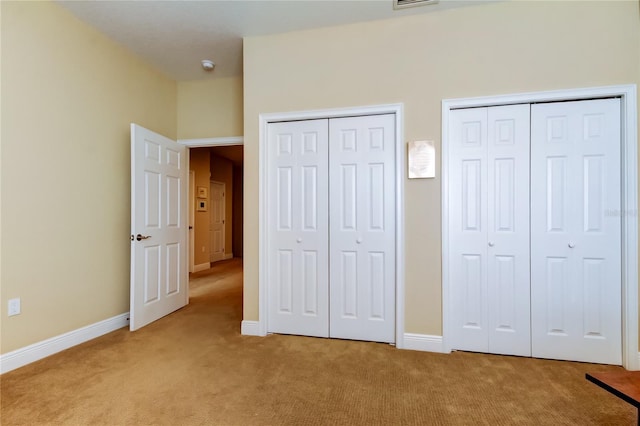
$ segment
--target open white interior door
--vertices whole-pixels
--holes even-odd
[[[130,331],[136,330],[186,305],[188,301],[187,226],[187,205],[184,198],[188,196],[188,165],[186,148],[165,137],[132,123],[131,128],[131,159],[132,171],[131,194],[131,270]]]

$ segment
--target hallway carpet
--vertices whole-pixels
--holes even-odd
[[[455,425],[635,425],[635,409],[584,379],[585,372],[617,370],[621,367],[459,352],[440,354],[401,350],[385,344],[278,335],[263,337],[241,336],[242,271],[240,261],[236,259],[215,264],[211,270],[195,274],[192,279],[190,305],[136,332],[122,329],[1,376],[1,401],[0,422],[4,425]]]

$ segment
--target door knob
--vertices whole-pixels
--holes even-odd
[[[490,242],[492,241],[488,242],[488,246],[491,247],[493,247],[495,245],[494,242]]]
[[[151,236],[144,236],[140,234],[137,234],[136,239],[138,241],[145,240],[151,238]]]
[[[297,238],[296,242],[297,240],[297,243],[301,243],[302,242],[302,238]]]
[[[362,242],[362,240],[363,239],[360,238],[356,239],[356,243],[359,244],[363,243]]]
[[[569,242],[568,245],[569,248],[573,248],[575,247],[575,243],[571,242]]]

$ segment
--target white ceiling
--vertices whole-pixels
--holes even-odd
[[[122,1],[114,0],[55,0],[79,18],[126,47],[175,80],[181,81],[220,77],[238,76],[242,74],[242,37],[255,36],[403,16],[410,14],[424,13],[485,2],[485,0],[442,0],[437,4],[393,10],[393,0],[209,0],[203,1],[181,0],[164,1],[152,0]],[[211,59],[217,64],[213,73],[206,73],[200,66],[201,59]]]

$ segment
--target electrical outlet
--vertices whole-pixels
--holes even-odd
[[[10,299],[8,302],[8,316],[12,316],[17,315],[21,313],[21,302],[20,298],[13,298],[15,299]]]

